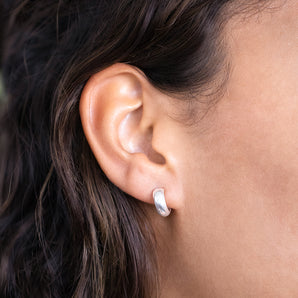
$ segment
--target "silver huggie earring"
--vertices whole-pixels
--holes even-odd
[[[166,217],[171,213],[171,209],[168,208],[165,200],[164,189],[162,188],[158,188],[153,191],[153,195],[155,206],[157,210],[157,211],[161,216]]]

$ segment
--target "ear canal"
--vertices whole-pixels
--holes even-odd
[[[147,155],[149,160],[155,163],[162,165],[166,163],[166,162],[165,158],[152,147],[152,143],[153,129],[154,128],[150,127],[148,129],[148,140],[147,144],[150,144],[150,146],[149,148],[145,148],[147,149],[146,154]]]
[[[153,127],[151,126],[142,128],[141,121],[142,121],[143,107],[141,106],[138,108],[128,113],[119,126],[119,139],[122,146],[126,151],[132,154],[135,153],[142,153],[147,156],[149,160],[157,164],[165,164],[165,160],[163,156],[153,149],[152,145]]]

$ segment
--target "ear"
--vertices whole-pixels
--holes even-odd
[[[181,204],[181,190],[178,181],[178,177],[170,150],[168,150],[166,134],[170,133],[168,122],[164,120],[169,117],[164,107],[169,99],[150,84],[144,74],[134,67],[123,64],[115,64],[93,75],[86,84],[83,90],[80,101],[80,113],[83,129],[88,142],[100,166],[108,178],[123,191],[140,200],[149,203],[153,203],[152,193],[155,188],[161,187],[165,189],[166,200],[169,207],[176,210]]]

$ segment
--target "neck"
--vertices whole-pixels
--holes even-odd
[[[183,214],[175,214],[165,220],[155,220],[156,234],[158,246],[158,262],[160,266],[161,298],[190,297],[241,297],[245,296],[260,297],[298,297],[298,236],[297,229],[289,229],[279,223],[272,223],[268,222],[256,229],[254,234],[244,234],[245,230],[237,233],[226,230],[226,237],[222,235],[223,231],[210,230],[206,233],[202,229],[196,234],[192,233]]]

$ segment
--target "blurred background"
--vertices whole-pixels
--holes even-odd
[[[3,89],[2,76],[1,69],[3,53],[3,32],[5,29],[5,23],[4,19],[5,19],[3,7],[2,5],[3,5],[2,1],[0,0],[0,109],[3,103],[4,98],[3,94],[4,90]]]

